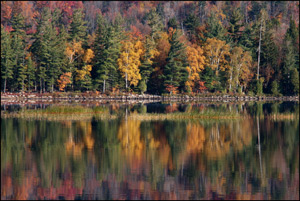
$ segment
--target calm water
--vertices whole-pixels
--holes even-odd
[[[108,119],[90,118],[83,118],[84,120],[53,119],[1,118],[1,199],[163,199],[299,199],[299,103],[255,104],[243,103],[245,104],[174,104],[120,105],[116,104],[100,106],[111,114],[117,114],[117,118]],[[144,115],[150,113],[194,112],[208,110],[228,112],[236,111],[244,117],[237,119],[215,120],[200,119],[196,120],[159,120],[149,119],[141,120],[129,118],[133,114],[140,113]],[[9,106],[2,106],[1,110],[12,111],[21,110],[25,107],[34,109],[52,107],[51,105]]]

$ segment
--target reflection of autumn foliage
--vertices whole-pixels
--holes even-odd
[[[128,157],[129,163],[133,165],[134,167],[138,166],[139,167],[142,157],[143,153],[143,150],[145,146],[144,142],[141,139],[140,126],[141,122],[137,120],[132,120],[128,119],[127,121],[125,120],[121,122],[118,132],[118,138],[120,141],[121,145],[124,150],[124,154]]]
[[[72,136],[70,136],[68,141],[65,144],[66,149],[67,153],[71,153],[76,157],[81,156],[82,150],[84,147],[83,143],[82,142],[76,143],[75,142]]]
[[[245,146],[249,146],[252,140],[253,126],[250,120],[246,119],[241,122],[237,122],[229,124],[223,125],[218,125],[214,126],[208,130],[207,135],[207,140],[205,144],[205,153],[208,158],[214,159],[219,158],[224,156],[229,153],[231,146],[235,150],[242,150]]]
[[[249,146],[252,140],[253,136],[253,130],[254,126],[252,121],[248,119],[244,120],[243,120],[239,123],[233,124],[232,127],[232,131],[230,131],[235,133],[235,134],[232,139],[232,144],[234,148],[235,149],[240,151],[244,149],[246,147],[244,146]]]
[[[78,131],[82,134],[83,140],[84,141],[75,142],[74,138],[72,134],[70,135],[68,140],[65,144],[65,145],[67,152],[67,153],[71,153],[75,156],[81,156],[82,151],[85,146],[88,149],[93,149],[94,144],[94,140],[92,136],[92,129],[91,122],[87,121],[78,121],[77,124]]]
[[[275,196],[282,194],[282,199],[297,199],[299,195],[299,151],[299,145],[296,144],[291,152],[295,153],[296,162],[286,156],[286,149],[282,149],[284,146],[278,130],[287,124],[280,122],[275,129],[270,120],[268,127],[264,126],[261,131],[269,133],[268,140],[262,138],[262,142],[270,145],[262,144],[262,166],[266,186],[262,185],[259,170],[259,161],[255,142],[256,128],[253,120],[249,119],[226,122],[216,122],[190,121],[186,123],[186,128],[182,131],[186,133],[186,141],[176,157],[170,138],[166,135],[167,131],[164,122],[147,123],[131,119],[121,122],[118,132],[114,132],[120,141],[116,146],[121,152],[114,153],[117,159],[108,158],[108,163],[104,165],[101,161],[103,158],[101,154],[102,148],[97,150],[94,140],[95,126],[89,121],[80,121],[76,122],[64,121],[62,128],[72,137],[62,139],[70,153],[61,162],[53,151],[57,144],[50,144],[46,152],[56,160],[52,160],[51,171],[46,168],[46,176],[42,177],[37,167],[41,167],[47,158],[33,157],[40,153],[33,149],[26,149],[26,154],[19,159],[21,163],[16,164],[10,159],[2,163],[1,174],[1,199],[83,199],[103,198],[120,199],[143,199],[145,194],[150,199],[251,199],[273,198],[274,194],[267,189],[279,189]],[[93,149],[95,145],[95,156],[100,159],[100,163],[94,163],[85,152],[84,147]],[[77,148],[82,157],[75,159],[81,164],[87,165],[85,169],[72,162]],[[273,145],[274,141],[280,141],[281,145],[267,151],[267,147]],[[114,160],[118,160],[122,157],[126,158],[120,163],[115,164],[117,171],[112,170]],[[34,142],[35,135],[27,136],[25,131],[25,139]],[[75,188],[78,177],[82,182],[82,188]],[[295,124],[295,130],[291,130],[291,135],[296,135],[294,131],[298,129],[298,124]],[[290,165],[296,167],[293,174],[289,168]],[[45,187],[45,179],[49,179],[49,186]],[[174,170],[171,175],[169,170]],[[256,182],[260,183],[258,187]]]
[[[169,105],[166,107],[166,113],[170,113],[174,112],[178,110],[178,105],[175,103],[173,103]]]
[[[92,149],[94,145],[94,140],[92,136],[92,127],[91,122],[87,121],[86,122],[84,121],[80,121],[79,124],[80,127],[83,131],[83,135],[84,143],[87,149]]]
[[[199,124],[193,124],[189,123],[187,126],[187,151],[191,153],[195,152],[199,152],[203,150],[204,146],[205,138],[205,132],[204,127]]]

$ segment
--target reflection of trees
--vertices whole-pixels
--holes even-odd
[[[120,199],[143,195],[148,198],[181,198],[185,199],[216,198],[220,195],[227,195],[234,199],[243,198],[262,198],[283,199],[290,198],[298,193],[297,189],[290,193],[292,188],[299,187],[299,126],[298,121],[277,121],[259,118],[260,142],[257,137],[257,120],[249,118],[231,121],[200,120],[194,121],[141,121],[128,118],[127,123],[122,118],[112,120],[63,122],[35,121],[8,119],[1,120],[1,197],[7,198],[15,193],[16,198],[28,198],[36,187],[39,198],[51,198],[56,199],[60,193],[65,198],[75,199],[76,194],[88,193],[91,198]],[[230,107],[245,112],[245,106]],[[254,113],[258,107],[255,103],[253,107]],[[258,141],[261,149],[259,155]],[[279,114],[282,109],[278,106]],[[224,110],[229,108],[220,108]]]
[[[143,150],[145,146],[144,142],[141,138],[140,127],[141,122],[137,120],[129,120],[131,119],[127,120],[121,121],[118,132],[118,138],[120,141],[123,152],[127,158],[128,162],[133,166],[130,166],[134,169],[138,169],[139,168],[142,161]]]

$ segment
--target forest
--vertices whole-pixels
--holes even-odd
[[[62,1],[1,1],[1,92],[82,92],[91,91],[107,94],[126,92],[142,94],[192,94],[215,93],[238,95],[256,95],[269,94],[274,96],[289,95],[299,95],[299,1],[199,1]]]

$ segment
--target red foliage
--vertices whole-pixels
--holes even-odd
[[[205,91],[206,89],[207,91],[207,87],[205,87],[204,83],[205,85],[205,81],[199,81],[195,84],[197,85],[196,88],[198,89],[197,92],[198,94],[200,92],[201,93]]]
[[[166,86],[166,90],[172,94],[177,94],[178,92],[177,88],[178,89],[179,88],[172,85],[167,84]]]
[[[132,31],[130,33],[133,38],[141,39],[143,36],[137,27],[133,25],[130,26]]]
[[[11,19],[12,9],[6,1],[1,1],[1,24],[4,24],[6,21],[6,23]]]

